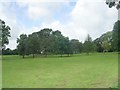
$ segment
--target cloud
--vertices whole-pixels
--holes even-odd
[[[108,6],[104,3],[106,2],[91,2],[82,0],[78,0],[75,6],[71,12],[69,13],[71,16],[68,23],[64,24],[58,20],[55,21],[51,23],[42,23],[42,28],[47,27],[49,27],[55,30],[59,30],[66,36],[70,37],[70,39],[78,39],[83,42],[86,38],[87,34],[90,34],[93,39],[97,38],[98,37],[102,34],[108,31],[112,31],[113,26],[115,21],[116,21],[118,16],[118,12],[117,12],[116,8],[110,8],[112,9],[108,8]]]
[[[42,18],[48,18],[46,19],[52,18],[52,14],[58,10],[60,8],[61,8],[62,5],[68,5],[69,1],[70,0],[56,0],[58,1],[54,0],[49,0],[51,1],[45,0],[26,0],[28,1],[22,0],[18,0],[17,3],[20,7],[26,7],[27,14],[30,19],[36,20]]]
[[[28,8],[28,14],[30,18],[35,19],[39,19],[37,18],[46,16],[47,18],[47,15],[50,15],[50,11],[49,13],[48,9],[41,7],[42,8],[36,7],[31,6],[31,7]]]
[[[70,38],[71,39],[79,39],[80,41],[84,41],[87,34],[87,32],[83,29],[81,28],[80,31],[77,29],[81,27],[76,27],[77,26],[73,23],[75,22],[71,22],[66,24],[65,25],[61,23],[62,22],[55,20],[57,21],[53,21],[52,23],[44,23],[46,22],[42,23],[42,26],[41,24],[40,29],[47,28],[52,28],[54,32],[56,30],[57,30],[61,31],[63,35]]]
[[[9,26],[11,28],[10,33],[11,37],[9,37],[9,45],[6,46],[9,47],[13,49],[16,48],[16,39],[18,36],[20,31],[20,27],[18,22],[17,21],[16,14],[13,12],[8,11],[10,10],[9,7],[10,7],[10,3],[1,2],[0,5],[0,19],[6,22],[4,23]]]
[[[55,20],[57,21],[54,21],[50,23],[44,22],[38,27],[34,27],[34,26],[31,28],[21,27],[22,30],[21,30],[20,34],[28,34],[26,35],[31,34],[34,32],[36,32],[42,29],[47,28],[51,28],[54,32],[56,30],[60,30],[64,36],[69,37],[71,39],[79,39],[80,41],[84,41],[87,34],[87,32],[83,29],[82,28],[79,32],[78,28],[80,27],[76,27],[74,24],[74,22],[71,22],[64,25],[65,24],[62,24],[59,20]]]
[[[78,0],[78,3],[77,1],[76,5],[71,13],[71,16],[75,26],[78,27],[78,31],[81,31],[82,29],[84,30],[92,36],[93,38],[94,39],[99,36],[103,33],[107,31],[113,30],[112,29],[114,23],[117,19],[117,14],[118,16],[116,8],[111,8],[113,9],[108,8],[108,6],[104,3],[106,2],[87,2],[89,1],[85,2],[84,0]]]

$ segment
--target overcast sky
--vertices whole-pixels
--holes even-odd
[[[88,35],[89,33],[93,40],[98,37],[102,34],[108,31],[112,31],[113,26],[116,21],[117,21],[118,17],[118,12],[115,7],[111,8],[107,8],[109,7],[105,4],[105,0],[1,0],[0,3],[0,19],[4,20],[7,23],[5,24],[11,27],[11,36],[9,39],[9,45],[6,46],[12,49],[15,49],[17,44],[16,41],[19,36],[19,35],[24,33],[26,34],[30,34],[33,32],[35,32],[40,30],[44,28],[51,28],[54,30],[60,30],[64,36],[68,36],[71,39],[78,39],[83,42],[85,40],[87,33]]]

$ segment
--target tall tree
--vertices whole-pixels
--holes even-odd
[[[120,38],[119,40],[120,34],[120,21],[119,19],[116,23],[115,21],[115,24],[113,28],[113,41],[112,46],[113,44],[113,49],[116,50],[116,48],[119,53],[120,51]],[[120,4],[120,0],[115,0],[109,1],[111,0],[106,0],[106,3],[109,7],[110,8],[114,6],[115,6],[118,11],[118,15],[119,14]]]
[[[18,44],[17,48],[18,48],[19,55],[22,55],[23,57],[23,59],[26,54],[26,49],[27,39],[27,35],[26,34],[22,34],[21,33],[20,38],[17,38],[17,42]]]
[[[79,40],[73,39],[70,41],[70,47],[71,45],[72,52],[76,54],[76,53],[80,53],[80,44]]]
[[[70,44],[69,39],[68,37],[65,37],[61,35],[60,36],[56,36],[55,40],[54,49],[54,50],[56,54],[60,54],[62,57],[63,54],[67,54],[69,57],[70,51],[69,52],[70,48]]]
[[[98,38],[94,40],[94,44],[95,43],[97,47],[97,51],[99,52],[108,51],[113,51],[112,48],[112,36],[113,32],[112,31],[108,31],[110,32],[107,32],[103,34]]]
[[[32,54],[33,54],[33,59],[34,57],[34,55],[38,53],[39,49],[39,39],[37,33],[32,33],[34,34],[29,35],[27,41],[28,39],[27,43],[28,41],[28,45],[27,48],[29,49],[29,53]]]
[[[112,43],[114,50],[120,52],[120,37],[119,39],[120,35],[120,21],[118,20],[119,21],[115,22],[113,29],[113,42]]]
[[[53,38],[53,47],[52,45],[53,53],[56,54],[60,54],[59,47],[60,49],[60,42],[59,41],[62,36],[63,38],[63,36],[59,30],[54,31],[52,32]]]
[[[45,55],[47,56],[48,53],[51,52],[52,38],[53,40],[52,33],[52,29],[46,28],[42,29],[42,30],[38,32],[38,35],[41,43],[40,47],[41,45],[41,52]]]
[[[63,46],[64,44],[63,53],[68,55],[66,56],[68,56],[72,53],[69,51],[71,51],[69,38],[68,37],[64,37],[64,39],[63,44],[64,42]]]
[[[69,52],[70,47],[69,38],[68,37],[64,37],[64,36],[60,38],[59,43],[59,48],[60,46],[59,50],[61,55],[63,54],[67,54],[69,56],[70,53]]]
[[[104,50],[102,46],[102,42],[100,38],[98,38],[94,40],[94,42],[96,46],[96,51],[99,52],[103,52]]]
[[[88,33],[88,35],[86,41],[84,43],[84,47],[85,51],[89,56],[89,53],[95,51],[95,46],[93,42],[92,43],[92,39]]]
[[[6,25],[4,21],[0,19],[0,42],[1,46],[0,44],[2,50],[5,49],[5,45],[9,44],[8,36],[9,38],[10,36],[10,30],[11,30],[9,26]]]

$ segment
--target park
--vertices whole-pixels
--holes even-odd
[[[13,2],[9,2],[9,4],[5,2],[0,3],[0,38],[0,88],[2,87],[3,89],[8,88],[114,88],[120,88],[119,79],[119,72],[118,72],[120,49],[120,17],[116,18],[114,13],[118,12],[120,7],[120,1],[114,1],[98,2],[91,3],[85,2],[81,0],[78,0],[73,2],[69,1],[59,2],[42,2],[38,1],[24,2],[19,2],[17,1]],[[2,11],[6,11],[8,12],[3,14]],[[97,6],[100,10],[96,9]],[[91,16],[91,18],[88,17]]]
[[[116,88],[118,83],[118,54],[116,53],[104,53],[106,54],[100,53],[92,53],[94,54],[90,54],[89,56],[85,54],[81,54],[75,55],[71,57],[65,57],[53,56],[49,56],[45,58],[44,56],[39,57],[38,55],[35,59],[28,57],[24,59],[21,58],[23,57],[15,56],[3,56],[3,88],[21,88],[19,87],[26,88],[111,88]]]

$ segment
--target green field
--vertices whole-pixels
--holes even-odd
[[[65,57],[51,56],[46,57],[37,56],[35,59],[28,57],[24,59],[23,59],[19,56],[3,56],[3,79],[3,88],[104,88],[115,87],[117,86],[118,78],[118,57],[117,53],[95,53],[88,55],[84,54],[74,55],[70,57]]]

